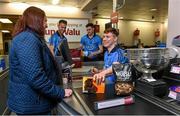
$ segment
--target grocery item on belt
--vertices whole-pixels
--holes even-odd
[[[176,100],[180,102],[180,86],[172,86],[169,88],[169,92],[168,97],[169,97]]]
[[[115,94],[118,95],[130,95],[133,91],[134,88],[133,83],[133,79],[132,68],[132,64],[128,63],[124,64],[113,64],[113,71],[117,79],[115,85]]]
[[[102,83],[98,85],[96,83],[93,79],[93,77],[83,77],[83,83],[82,92],[85,93],[104,93],[105,91],[105,83]]]

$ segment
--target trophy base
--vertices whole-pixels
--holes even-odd
[[[148,94],[154,96],[164,96],[166,94],[167,90],[167,86],[165,82],[158,80],[150,82],[146,81],[148,80],[140,79],[142,80],[137,80],[136,85],[136,90],[145,94]]]

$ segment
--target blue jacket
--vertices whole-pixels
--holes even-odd
[[[38,36],[39,35],[33,32],[29,29],[25,30],[27,31],[22,32],[16,36],[14,37],[12,42],[9,56],[10,74],[9,85],[8,96],[8,100],[7,104],[10,110],[17,113],[22,114],[26,114],[41,113],[50,111],[58,102],[59,101],[61,101],[65,94],[64,89],[60,88],[56,83],[59,77],[58,76],[58,72],[57,67],[51,54],[49,49],[45,43],[45,41]]]

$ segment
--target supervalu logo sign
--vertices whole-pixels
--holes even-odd
[[[85,27],[88,22],[88,19],[66,19],[62,18],[68,22],[65,34],[64,34],[66,37],[69,43],[70,42],[80,42],[81,37],[86,34],[86,27]],[[61,18],[48,18],[47,21],[48,28],[47,26],[46,31],[45,38],[47,42],[48,40],[51,36],[51,35],[55,33],[58,29],[57,25],[60,19],[63,19]]]

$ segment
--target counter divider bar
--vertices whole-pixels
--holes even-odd
[[[88,115],[93,115],[93,113],[86,104],[82,99],[81,101],[81,98],[75,90],[73,90],[75,96],[79,102],[80,103],[87,114]]]
[[[65,112],[69,115],[79,115],[81,114],[72,108],[66,103],[62,100],[58,105],[60,105]]]
[[[10,115],[11,113],[11,112],[7,106],[2,114],[2,116],[6,115]]]
[[[6,69],[2,72],[0,74],[0,81],[7,77],[9,73],[9,68]]]
[[[162,78],[175,81],[178,82],[180,82],[180,79],[172,78],[166,77],[168,76],[163,76]]]
[[[134,92],[134,94],[135,94],[143,99],[144,99],[153,104],[161,108],[166,110],[167,111],[171,112],[171,113],[176,115],[180,115],[180,113],[178,110],[177,112],[178,108],[177,110],[173,109],[175,107],[171,108],[173,107],[168,105],[170,104],[165,103],[164,104],[162,100],[161,102],[158,98],[152,97],[150,95],[148,96],[144,94],[143,95],[136,90],[138,92]]]

